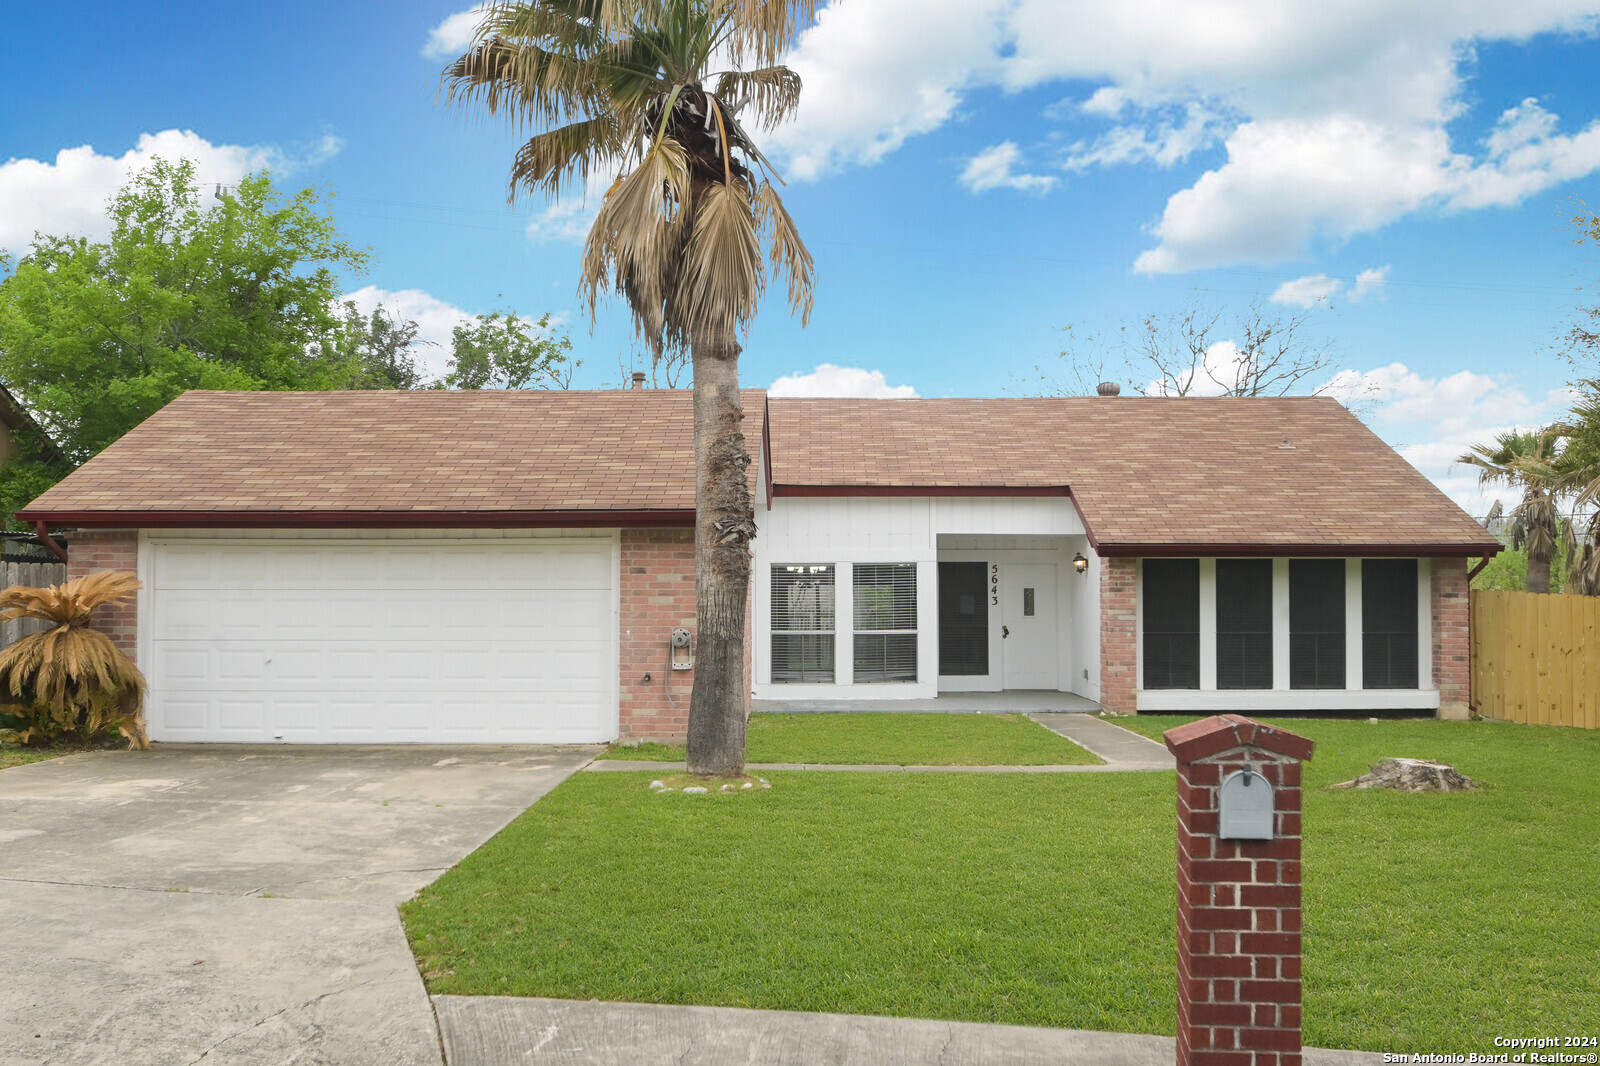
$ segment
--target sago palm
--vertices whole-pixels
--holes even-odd
[[[578,193],[592,175],[617,175],[603,196],[582,256],[580,291],[593,318],[602,293],[620,294],[655,357],[688,350],[693,369],[696,482],[697,669],[689,710],[688,768],[700,774],[741,771],[744,757],[744,624],[754,526],[737,370],[741,334],[753,318],[769,278],[785,277],[790,310],[805,320],[811,306],[813,263],[772,182],[780,180],[748,131],[773,126],[792,113],[799,99],[800,78],[777,61],[817,6],[816,0],[533,0],[490,5],[477,29],[473,46],[442,73],[447,98],[537,129],[517,153],[511,169],[511,197],[528,190],[558,197]]]
[[[119,725],[132,747],[148,747],[140,711],[146,682],[136,665],[102,632],[88,627],[95,608],[125,601],[142,586],[134,574],[127,571],[101,571],[45,588],[11,586],[0,593],[0,621],[35,619],[51,623],[49,629],[23,637],[0,652],[0,689],[26,725],[19,733],[23,742],[40,743],[68,733],[89,741]]]
[[[1524,489],[1522,498],[1510,512],[1512,548],[1528,552],[1527,592],[1548,593],[1550,586],[1551,561],[1555,553],[1560,525],[1556,502],[1564,480],[1558,465],[1557,433],[1550,430],[1500,433],[1492,445],[1476,445],[1456,461],[1479,468],[1479,483],[1499,483]]]

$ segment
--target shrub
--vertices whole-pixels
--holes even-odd
[[[24,744],[43,745],[62,738],[88,743],[105,738],[114,729],[120,729],[132,748],[148,746],[141,712],[146,683],[136,665],[103,633],[88,627],[94,608],[124,601],[142,586],[130,571],[102,571],[46,588],[13,586],[0,593],[0,622],[24,617],[50,622],[53,628],[23,637],[0,653],[0,692],[12,701],[0,711],[21,721],[20,726],[9,731]]]

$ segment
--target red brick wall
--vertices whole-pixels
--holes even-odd
[[[1168,745],[1177,757],[1178,1009],[1177,1061],[1180,1066],[1301,1066],[1302,1018],[1301,765],[1300,758],[1255,744],[1230,746],[1219,752],[1203,739],[1197,743],[1215,752],[1189,761],[1176,737],[1224,722],[1215,718],[1167,732]],[[1219,791],[1225,777],[1248,766],[1273,785],[1273,840],[1224,840],[1219,837]],[[1241,733],[1258,723],[1236,716],[1227,716],[1245,725]]]
[[[70,544],[67,574],[69,580],[102,570],[137,570],[138,532],[130,530],[107,531],[80,531],[66,537]],[[137,604],[131,600],[125,604],[102,606],[95,611],[92,621],[93,627],[107,633],[118,647],[131,658],[136,658]]]
[[[1137,666],[1137,621],[1138,593],[1136,560],[1125,558],[1102,558],[1100,564],[1100,704],[1107,710],[1123,714],[1136,714]]]
[[[668,671],[667,643],[673,628],[681,627],[696,633],[696,610],[693,530],[625,529],[621,533],[620,736],[625,739],[682,742],[686,738],[691,691],[695,671]],[[751,688],[753,641],[750,602],[747,598],[745,629],[744,688],[746,712]],[[670,701],[662,678],[668,676],[671,687]]]
[[[1433,681],[1440,694],[1439,718],[1466,718],[1468,713],[1470,674],[1469,611],[1467,571],[1468,561],[1459,557],[1439,557],[1431,560],[1432,577],[1430,598],[1432,631]]]

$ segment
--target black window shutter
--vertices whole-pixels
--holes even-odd
[[[1199,689],[1199,561],[1195,559],[1148,559],[1143,562],[1142,595],[1142,612],[1144,643],[1144,689]]]
[[[1346,687],[1345,652],[1346,565],[1344,559],[1292,559],[1290,565],[1290,686],[1296,689],[1342,689]]]
[[[1363,687],[1369,689],[1415,689],[1419,685],[1417,588],[1418,568],[1416,559],[1367,559],[1362,564],[1362,607]]]
[[[1270,689],[1272,685],[1273,626],[1272,617],[1272,561],[1264,559],[1219,559],[1216,565],[1217,687],[1221,689]]]

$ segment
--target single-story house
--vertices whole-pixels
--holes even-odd
[[[1324,398],[799,399],[744,393],[756,521],[749,623],[749,689],[758,700],[895,700],[971,691],[1044,690],[1074,693],[1111,711],[1403,710],[1464,716],[1468,697],[1468,567],[1500,550],[1497,541],[1337,402]],[[154,740],[328,742],[578,742],[683,736],[695,649],[670,647],[674,628],[694,629],[692,407],[686,390],[575,392],[186,393],[35,501],[22,516],[73,533],[71,571],[135,568],[145,584],[136,604],[98,620],[146,670]]]

